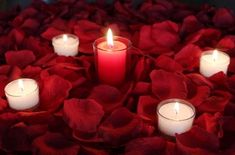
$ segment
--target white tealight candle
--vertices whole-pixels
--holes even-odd
[[[7,98],[9,105],[12,109],[19,110],[29,110],[34,108],[38,105],[39,101],[39,89],[38,85],[36,81],[32,79],[22,78],[24,79],[21,79],[15,80],[9,83],[5,88],[5,94]]]
[[[209,77],[221,71],[225,73],[223,74],[227,74],[227,70],[230,63],[230,58],[226,53],[216,50],[212,51],[209,51],[203,52],[200,58],[200,73],[206,77]]]
[[[177,134],[183,133],[191,129],[195,115],[195,109],[192,104],[184,100],[178,99],[167,99],[169,100],[165,100],[160,103],[159,104],[157,108],[158,122],[158,126],[160,131],[165,134],[171,136],[175,136],[175,133],[179,133]]]
[[[55,53],[59,54],[57,55],[70,56],[74,56],[78,54],[78,52],[79,40],[77,36],[70,34],[63,34],[61,35],[55,36],[52,40],[52,45],[53,43]]]

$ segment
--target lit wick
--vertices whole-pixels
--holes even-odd
[[[174,108],[176,115],[177,116],[179,112],[179,103],[177,101],[174,106]]]
[[[113,35],[111,30],[109,27],[107,34],[107,43],[110,48],[113,48],[114,44],[113,39]]]
[[[63,36],[63,41],[66,42],[68,41],[68,37],[65,33]]]
[[[218,50],[214,50],[212,56],[214,63],[218,58]]]
[[[21,80],[18,80],[18,85],[22,93],[23,91],[24,93],[24,87],[23,80],[19,79]]]

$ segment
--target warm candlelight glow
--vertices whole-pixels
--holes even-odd
[[[113,40],[113,35],[111,30],[109,27],[107,34],[107,44],[111,47],[115,46],[114,45]]]
[[[218,58],[218,50],[214,50],[212,56],[212,57],[215,62]]]
[[[179,112],[179,103],[177,101],[174,106],[174,108],[177,115]]]
[[[18,85],[21,91],[23,92],[24,91],[24,87],[23,80],[19,79],[18,81]]]
[[[66,42],[68,41],[68,37],[65,33],[63,36],[63,41]]]

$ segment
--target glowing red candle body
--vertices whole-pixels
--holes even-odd
[[[128,39],[120,37],[115,37],[113,38],[111,30],[109,29],[107,36],[107,40],[104,38],[100,38],[96,40],[94,44],[94,48],[96,55],[96,67],[99,79],[102,83],[104,83],[112,85],[117,85],[122,83],[125,79],[126,74],[127,70],[127,52],[129,48],[130,44],[130,42]]]

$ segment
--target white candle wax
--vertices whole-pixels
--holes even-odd
[[[177,134],[183,133],[191,129],[195,115],[195,110],[193,106],[189,103],[186,101],[178,99],[170,99],[168,100],[162,101],[158,106],[157,110],[158,120],[158,126],[160,131],[165,134],[171,136],[175,136],[175,133],[179,133]]]
[[[221,71],[225,73],[223,74],[227,74],[227,70],[230,63],[230,58],[226,53],[219,51],[215,50],[213,51],[209,51],[203,52],[200,58],[200,73],[206,77],[209,77]]]
[[[74,56],[78,54],[78,52],[79,40],[77,36],[70,34],[63,34],[58,36],[57,36],[52,39],[52,43],[54,48],[55,53],[59,54],[57,55],[70,56]]]
[[[28,110],[33,108],[37,106],[39,102],[39,90],[36,80],[24,78],[22,79],[15,80],[9,83],[5,88],[5,94],[7,98],[9,105],[12,109],[19,110]]]

